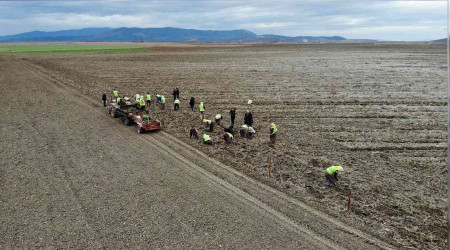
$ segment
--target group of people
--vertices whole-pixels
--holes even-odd
[[[251,112],[247,110],[244,115],[244,124],[240,127],[239,131],[241,138],[251,139],[256,135],[256,131],[253,127],[253,116]],[[210,132],[213,132],[215,124],[221,126],[221,122],[223,118],[223,114],[218,114],[214,116],[214,121],[209,119],[205,119],[205,115],[206,109],[205,105],[202,101],[199,105],[199,110],[203,124],[204,124],[206,129]],[[231,121],[230,125],[224,128],[223,140],[227,143],[232,143],[234,136],[234,127],[236,115],[236,108],[232,108],[229,112]],[[276,136],[278,131],[277,126],[273,123],[271,123],[269,131],[270,131],[270,141],[273,146],[276,141]],[[205,133],[203,136],[203,142],[206,144],[213,144],[212,138]],[[190,137],[199,138],[195,134],[199,132],[195,127],[191,127],[190,132]],[[191,109],[193,110],[193,105],[191,105]]]
[[[253,127],[253,116],[251,112],[247,110],[244,115],[244,123],[240,128],[239,132],[241,138],[251,139],[255,136],[256,132]],[[215,124],[220,126],[224,116],[220,114],[215,115],[214,120],[205,119],[206,105],[201,101],[198,107],[202,121],[208,132],[213,132]],[[234,127],[236,115],[236,108],[231,108],[229,112],[231,121],[230,125],[224,128],[223,140],[228,144],[233,142],[234,134]],[[343,171],[342,166],[332,166],[327,168],[325,172],[326,185],[330,187],[336,185],[338,181],[337,176],[339,171]],[[135,99],[135,103],[144,110],[146,106],[151,106],[151,95],[148,91],[144,97],[144,95],[136,94]],[[117,88],[112,91],[112,96],[119,105],[131,103],[129,98],[124,96],[120,97]],[[275,146],[278,129],[275,123],[270,123],[269,136],[271,144]],[[174,102],[174,111],[178,111],[180,107],[179,89],[175,88],[172,93]],[[190,138],[199,139],[200,132],[194,125],[190,129],[189,134]],[[161,109],[165,109],[165,96],[157,94],[156,97],[156,103],[160,104]],[[212,145],[213,141],[210,135],[203,133],[202,139],[204,144],[208,145]],[[195,103],[195,98],[191,96],[189,103],[191,110],[194,111]],[[107,95],[103,92],[102,99],[105,108],[106,107]]]
[[[145,109],[146,107],[151,105],[152,100],[152,96],[149,91],[145,95],[137,94],[135,96],[135,102],[136,106],[142,109]],[[128,96],[120,96],[117,88],[112,91],[112,101],[115,101],[117,104],[122,105],[131,105],[133,104]],[[162,95],[156,94],[156,103],[159,104],[161,109],[165,109],[165,105],[166,101],[165,97]],[[107,98],[107,94],[104,92],[102,95],[102,99],[104,107],[106,107]],[[178,107],[179,107],[179,101],[178,97],[175,101],[175,105],[176,104],[178,103]],[[177,98],[179,94],[179,90],[177,93]]]
[[[252,139],[256,133],[255,129],[252,127],[253,123],[253,116],[251,112],[247,110],[247,111],[244,115],[244,124],[239,128],[241,138]],[[206,107],[204,103],[201,101],[198,107],[202,121],[208,131],[213,132],[215,124],[220,125],[223,118],[222,114],[218,114],[214,117],[214,121],[205,118]],[[224,132],[223,138],[226,143],[232,143],[234,136],[234,126],[236,115],[236,108],[232,108],[229,112],[231,120],[231,124],[227,127],[224,128]],[[145,96],[138,94],[135,95],[135,102],[137,106],[143,109],[151,105],[152,96],[148,91]],[[120,97],[117,88],[112,91],[112,96],[118,105],[126,105],[131,104],[130,99],[125,96]],[[174,88],[172,93],[174,102],[174,111],[178,111],[180,107],[181,102],[179,98],[180,93],[178,88]],[[270,129],[270,140],[272,144],[275,144],[278,130],[275,124],[271,122]],[[165,109],[165,105],[166,101],[163,95],[156,94],[156,103],[160,105],[161,109]],[[190,137],[198,138],[199,131],[193,126],[190,131]],[[203,138],[203,142],[206,144],[213,144],[212,140],[210,136],[204,133]],[[195,98],[191,96],[189,103],[191,110],[194,111],[195,102]],[[103,92],[102,99],[105,108],[106,107],[107,95]]]

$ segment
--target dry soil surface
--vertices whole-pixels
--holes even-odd
[[[388,249],[392,246],[347,225],[250,178],[214,160],[163,132],[143,135],[137,134],[134,128],[124,126],[118,119],[112,119],[99,104],[79,94],[77,90],[50,77],[23,61],[0,60],[1,105],[5,108],[1,120],[1,127],[0,212],[0,245],[1,249],[16,248],[73,248],[82,249],[105,248],[194,249],[342,249],[348,248]]]
[[[27,65],[65,84],[74,86],[79,92],[99,101],[102,91],[110,92],[116,86],[122,94],[130,96],[148,91],[165,95],[168,102],[168,109],[162,111],[152,104],[152,115],[164,120],[164,130],[193,147],[248,175],[355,227],[399,247],[438,249],[446,246],[445,205],[445,104],[445,44],[398,44],[372,43],[368,44],[307,44],[303,45],[187,46],[158,45],[151,48],[148,53],[132,54],[33,54],[17,56]],[[237,138],[233,144],[225,147],[222,158],[221,128],[217,127],[212,135],[216,143],[212,146],[206,147],[199,142],[187,139],[187,129],[192,125],[200,127],[201,123],[198,112],[192,113],[188,108],[188,100],[192,96],[206,104],[207,116],[211,118],[218,112],[226,116],[225,125],[229,122],[228,109],[237,106],[237,127],[242,124],[244,110],[253,112],[257,136],[250,141]],[[345,172],[341,174],[339,187],[333,189],[325,188],[323,174],[326,167],[337,164],[344,165]],[[275,147],[268,146],[268,131],[270,122],[275,122],[279,128],[279,141]],[[171,92],[174,87],[180,87],[182,104],[179,112],[171,111]],[[267,162],[273,159],[274,177],[267,178]],[[346,214],[348,194],[352,191],[351,214]],[[111,128],[106,124],[97,129],[103,131]],[[123,140],[132,142],[134,137],[123,136]],[[255,103],[250,106],[245,103],[250,99]],[[39,113],[46,116],[47,112],[43,110]]]

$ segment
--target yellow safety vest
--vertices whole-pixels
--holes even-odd
[[[151,100],[151,95],[149,94],[146,95],[146,100],[149,101]]]
[[[141,97],[140,100],[140,106],[145,106],[146,105],[143,97]]]
[[[270,134],[272,135],[276,133],[277,133],[277,127],[274,125],[271,126],[271,127],[273,130],[274,131]]]
[[[204,142],[210,141],[211,139],[209,135],[205,134],[204,133],[203,138]]]
[[[164,104],[165,104],[165,97],[163,96],[161,96],[161,103]]]
[[[173,102],[176,104],[180,104],[180,100],[178,99],[177,99]]]
[[[232,140],[233,136],[231,133],[227,133],[230,138],[231,138]]]
[[[113,93],[114,96],[117,97],[118,97],[119,94],[117,90],[114,90]]]
[[[217,114],[215,117],[216,120],[218,120],[222,118],[222,115],[221,114]]]
[[[208,124],[212,124],[210,123],[213,121],[209,120],[204,119],[203,122]]]
[[[117,97],[117,103],[120,103],[121,99],[120,97]]]
[[[204,112],[205,110],[203,102],[201,102],[199,106],[199,110],[200,112]]]
[[[340,166],[332,166],[326,169],[326,171],[331,175],[332,175],[337,171],[338,171]]]
[[[248,131],[248,129],[249,129],[247,125],[242,125],[241,128],[246,128],[244,129]]]

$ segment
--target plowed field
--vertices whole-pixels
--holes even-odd
[[[428,249],[444,248],[446,243],[445,208],[446,107],[445,92],[446,66],[445,45],[412,43],[376,43],[369,44],[244,45],[240,46],[212,45],[150,45],[148,52],[124,54],[54,53],[19,54],[14,56],[43,71],[50,76],[74,86],[83,94],[99,101],[103,91],[109,92],[116,86],[120,93],[131,97],[137,93],[163,94],[167,100],[167,110],[160,110],[152,103],[152,114],[163,120],[165,131],[226,164],[379,238],[399,246]],[[242,125],[244,112],[248,110],[253,113],[256,136],[252,141],[236,137],[233,144],[224,147],[221,138],[224,129],[217,126],[211,134],[215,143],[211,146],[204,146],[200,141],[188,140],[189,126],[202,126],[198,110],[191,112],[187,104],[191,96],[205,103],[207,116],[212,119],[218,113],[225,115],[225,125],[230,121],[228,112],[231,107],[237,107],[236,127]],[[339,187],[329,189],[324,182],[324,168],[337,164],[342,165],[345,171],[339,176]],[[268,131],[270,122],[275,122],[280,130],[276,147],[269,146]],[[181,108],[179,112],[172,111],[172,90],[176,87],[180,88]],[[273,159],[273,177],[267,177],[267,163]],[[346,214],[348,194],[352,191],[351,214]],[[254,100],[252,105],[246,104],[249,99]]]

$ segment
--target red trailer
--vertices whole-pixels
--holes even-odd
[[[161,129],[161,121],[154,119],[150,119],[149,112],[148,110],[141,110],[137,108],[134,104],[130,103],[122,103],[122,105],[118,105],[118,104],[114,102],[109,105],[107,109],[111,116],[115,118],[120,118],[125,125],[129,126],[135,124],[137,127],[137,132],[142,133],[152,131],[156,131]]]
[[[143,112],[137,113],[133,116],[133,120],[137,127],[137,132],[139,133],[143,133],[153,131],[157,131],[161,129],[161,122],[158,120],[151,120],[148,114],[144,111]]]

